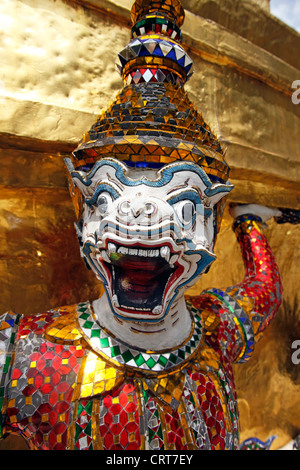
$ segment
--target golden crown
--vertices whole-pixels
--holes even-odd
[[[184,20],[184,11],[179,0],[135,0],[131,14],[133,23],[131,40],[119,54],[116,64],[123,79],[124,86],[110,106],[103,112],[83,138],[74,152],[72,160],[75,169],[88,169],[98,160],[105,157],[111,157],[121,160],[130,166],[158,168],[166,164],[178,161],[189,161],[200,165],[212,179],[224,182],[228,180],[229,168],[224,157],[224,152],[220,143],[184,91],[184,85],[193,73],[193,62],[181,45],[181,26]]]

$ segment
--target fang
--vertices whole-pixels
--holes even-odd
[[[112,303],[113,303],[115,307],[120,307],[118,300],[118,298],[116,294],[115,293],[112,297]]]
[[[152,311],[152,312],[154,315],[158,315],[161,314],[162,310],[162,305],[157,305]]]
[[[111,254],[116,252],[117,250],[117,248],[115,244],[113,243],[108,243],[108,247],[107,249],[109,257]]]
[[[105,250],[102,250],[101,253],[102,258],[105,262],[110,263],[111,263],[111,262]]]
[[[168,262],[169,262],[170,256],[170,248],[166,246],[164,246],[160,249],[160,253],[161,257],[162,257]]]

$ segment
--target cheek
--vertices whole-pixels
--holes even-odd
[[[207,241],[207,245],[210,247],[212,247],[214,243],[214,222],[213,217],[209,217],[209,219],[206,219],[205,224],[205,232]]]
[[[203,244],[208,247],[210,247],[213,245],[214,237],[214,228],[213,217],[205,218],[202,216],[198,216],[196,220],[195,229],[193,233],[190,233],[192,239],[197,243],[197,242]]]
[[[99,228],[100,219],[99,214],[97,217],[96,211],[86,210],[83,217],[82,232],[82,237],[83,243],[88,242],[86,241],[92,242],[96,241],[95,240],[95,232],[96,234]]]

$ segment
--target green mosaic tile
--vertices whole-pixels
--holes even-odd
[[[132,354],[129,350],[127,351],[126,352],[122,354],[122,356],[126,363],[127,362],[128,362],[133,359],[133,355]]]
[[[89,338],[99,338],[99,344],[92,343],[96,349],[100,350],[109,357],[114,358],[122,364],[132,364],[133,359],[136,366],[151,370],[155,367],[159,370],[177,365],[186,359],[197,347],[200,343],[202,334],[201,322],[199,316],[195,316],[195,326],[193,334],[186,344],[175,350],[170,353],[152,354],[144,352],[135,351],[123,344],[118,343],[117,339],[110,337],[108,333],[100,328],[93,318],[90,308],[89,303],[87,303],[83,313],[78,316],[80,326],[85,329],[84,334]]]
[[[186,358],[185,357],[185,350],[183,350],[179,349],[178,352],[178,357],[180,357],[182,359]]]
[[[168,361],[167,358],[161,355],[158,360],[158,363],[162,365],[163,366],[165,366],[166,365]]]
[[[91,338],[96,337],[100,338],[101,332],[101,330],[92,330],[91,333]],[[102,347],[104,347],[103,345]],[[101,340],[100,341],[101,343]],[[108,343],[108,340],[107,341]]]
[[[79,318],[87,320],[89,317],[90,316],[89,313],[83,313],[83,314],[79,316]]]
[[[119,346],[114,346],[110,348],[111,353],[112,357],[119,356],[121,354]]]
[[[93,322],[92,321],[88,321],[88,320],[83,324],[83,328],[91,329],[93,325]]]
[[[169,361],[173,363],[174,364],[178,363],[177,362],[177,355],[176,355],[172,353],[171,352],[169,359]]]
[[[146,363],[151,370],[154,366],[155,366],[156,362],[151,356],[146,362]]]
[[[102,348],[106,348],[109,347],[109,342],[108,338],[101,338],[100,341],[100,345]]]
[[[135,361],[138,367],[139,366],[140,366],[145,363],[145,361],[142,355],[143,354],[139,354],[135,359]]]

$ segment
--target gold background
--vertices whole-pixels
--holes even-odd
[[[1,311],[11,310],[26,314],[97,297],[103,290],[81,260],[74,227],[74,214],[67,188],[63,159],[70,154],[85,131],[89,128],[103,108],[108,105],[122,85],[113,63],[117,54],[127,43],[130,35],[130,14],[131,0],[58,1],[50,0],[11,0],[0,4],[0,16],[4,32],[0,39],[1,55],[0,88],[0,242]],[[249,0],[185,0],[186,18],[183,27],[184,45],[193,59],[196,72],[186,86],[189,95],[219,137],[227,146],[227,160],[232,169],[230,179],[236,185],[229,202],[255,202],[275,207],[300,208],[300,140],[299,135],[300,107],[291,102],[293,80],[300,79],[300,35]],[[242,440],[250,436],[265,439],[272,434],[279,435],[272,447],[278,448],[300,433],[300,366],[291,364],[292,340],[300,339],[299,306],[299,226],[282,225],[270,221],[267,234],[281,271],[286,299],[276,319],[268,330],[249,363],[235,368],[241,419]],[[216,246],[218,259],[208,274],[192,289],[192,293],[200,292],[203,288],[228,286],[242,280],[243,268],[238,246],[231,228],[231,220],[227,210]]]

